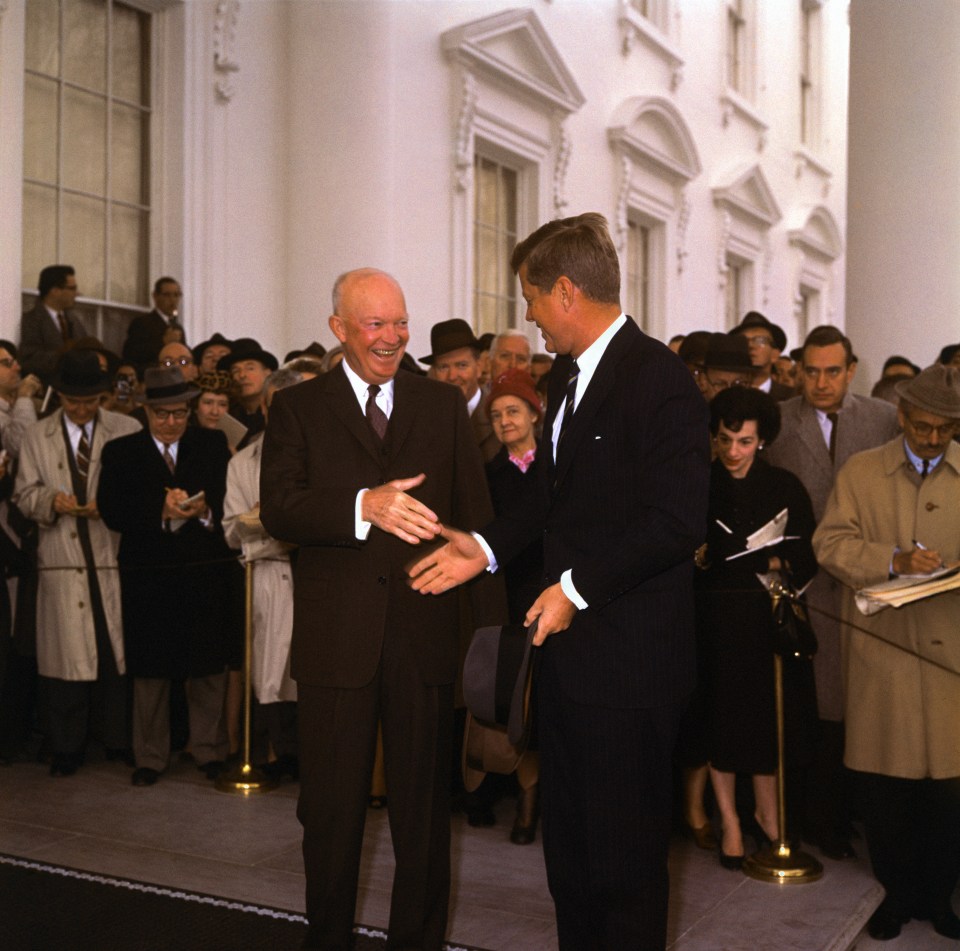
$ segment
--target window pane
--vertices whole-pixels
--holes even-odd
[[[140,304],[146,297],[146,282],[147,254],[146,237],[148,233],[147,214],[139,210],[114,205],[112,215],[111,251],[109,299],[119,303]]]
[[[143,166],[147,150],[146,134],[147,130],[147,116],[138,109],[114,103],[111,145],[111,189],[113,198],[132,203],[146,204],[146,171]]]
[[[27,74],[25,78],[24,128],[24,175],[29,178],[55,183],[57,179],[57,84],[53,81]]]
[[[103,0],[63,0],[64,29],[63,78],[101,92],[106,92],[106,6]]]
[[[495,164],[487,160],[481,158],[477,160],[475,180],[476,196],[476,219],[478,223],[492,224],[496,218],[497,168]]]
[[[105,169],[106,155],[105,140],[106,108],[105,101],[95,96],[69,88],[64,88],[63,145],[63,186],[90,192],[101,195],[105,194]]]
[[[148,86],[148,38],[149,16],[127,7],[116,4],[113,8],[112,29],[112,92],[115,97],[144,105],[149,105]]]
[[[105,205],[102,200],[67,194],[63,194],[63,230],[61,250],[61,258],[75,267],[83,296],[104,300],[105,293],[104,280],[105,242],[104,230]]]
[[[59,71],[59,48],[58,44],[59,26],[59,7],[58,0],[28,0],[25,9],[26,20],[25,29],[25,64],[27,69],[34,70],[56,77]]]
[[[57,260],[56,243],[56,191],[51,188],[29,184],[25,184],[24,191],[22,268],[22,287],[35,289],[40,269]]]

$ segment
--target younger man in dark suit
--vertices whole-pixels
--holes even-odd
[[[86,333],[79,319],[70,312],[75,303],[79,290],[74,268],[68,265],[50,265],[41,270],[38,281],[39,298],[34,308],[21,316],[20,361],[26,374],[35,373],[46,385],[51,380],[58,358],[69,342],[83,338]]]
[[[680,718],[694,684],[693,554],[705,535],[709,458],[706,406],[687,368],[665,346],[644,335],[620,310],[618,257],[602,215],[590,213],[545,224],[516,247],[510,263],[519,276],[528,319],[538,325],[548,351],[558,354],[551,378],[543,440],[549,441],[541,508],[497,520],[476,537],[444,528],[449,545],[411,567],[415,587],[426,593],[443,592],[480,571],[506,563],[537,535],[543,537],[545,570],[542,592],[527,612],[526,623],[539,623],[534,642],[542,649],[537,679],[544,851],[561,949],[664,949],[666,942],[672,753]]]

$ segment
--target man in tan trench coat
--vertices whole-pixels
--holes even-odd
[[[51,775],[70,776],[82,762],[93,698],[101,721],[100,734],[111,758],[128,758],[125,669],[117,559],[118,537],[101,522],[95,499],[100,472],[100,452],[107,441],[140,429],[136,420],[100,409],[101,395],[110,389],[110,375],[101,371],[96,352],[72,350],[63,356],[52,383],[60,398],[62,408],[26,429],[13,498],[25,516],[39,525],[37,628],[37,668],[46,685],[48,741],[52,754]]]
[[[886,898],[868,922],[868,931],[875,940],[895,938],[909,918],[929,919],[938,933],[960,941],[960,921],[949,904],[960,873],[960,588],[865,618],[855,607],[854,591],[894,576],[924,575],[960,560],[960,446],[951,438],[960,431],[960,369],[936,365],[897,387],[902,436],[851,458],[840,472],[813,541],[819,564],[845,584],[843,664],[846,687],[846,764],[855,774],[874,874],[886,890]]]

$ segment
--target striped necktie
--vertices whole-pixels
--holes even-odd
[[[87,428],[85,425],[80,427],[81,433],[76,452],[75,458],[77,469],[82,478],[86,480],[89,471],[90,453],[90,444],[87,432]]]
[[[563,416],[561,422],[560,431],[557,443],[557,452],[574,414],[579,368],[576,360],[573,360],[570,367],[570,373],[567,383]]]

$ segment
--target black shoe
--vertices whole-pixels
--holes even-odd
[[[729,855],[723,852],[721,847],[718,853],[721,866],[725,869],[735,871],[741,871],[743,866],[744,856],[733,855]]]
[[[875,911],[867,923],[867,931],[870,937],[878,941],[892,940],[900,935],[902,924],[908,919],[904,919],[902,915],[898,914],[885,899]]]
[[[157,781],[159,777],[159,772],[153,769],[146,767],[140,767],[135,769],[132,775],[132,785],[140,787],[145,787],[154,785]]]
[[[52,758],[50,769],[50,775],[56,777],[67,777],[76,773],[81,761],[81,757],[76,754],[54,754]]]
[[[118,762],[131,767],[135,766],[135,761],[132,752],[129,748],[106,748],[105,753],[107,762]]]
[[[940,913],[932,915],[930,920],[935,931],[942,936],[955,940],[960,940],[960,919],[950,908]]]
[[[198,768],[209,780],[216,780],[224,770],[225,766],[224,761],[211,761],[197,766]]]

